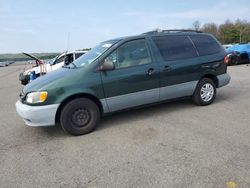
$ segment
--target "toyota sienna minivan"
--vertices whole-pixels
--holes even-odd
[[[216,94],[216,89],[226,85],[230,82],[230,77],[227,73],[227,62],[225,56],[226,54],[224,49],[221,45],[212,35],[195,31],[183,30],[164,30],[147,32],[141,35],[110,40],[101,43],[69,65],[63,68],[50,73],[33,81],[24,87],[16,104],[16,109],[18,113],[23,119],[26,124],[30,126],[48,126],[59,124],[67,132],[73,135],[81,135],[91,132],[96,126],[101,117],[107,114],[122,110],[161,102],[184,97],[190,97],[195,104],[202,106],[209,105],[214,101]]]

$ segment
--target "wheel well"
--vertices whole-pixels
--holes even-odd
[[[248,53],[244,52],[240,54],[240,57],[243,58],[249,58],[249,57]]]
[[[246,60],[248,63],[249,59],[250,61],[248,53],[244,53],[246,52],[240,54],[240,60],[243,61],[243,64]]]
[[[56,116],[55,120],[56,124],[59,124],[60,120],[60,114],[64,106],[70,101],[77,98],[87,98],[91,100],[96,103],[96,104],[98,107],[100,111],[101,116],[103,113],[103,107],[100,101],[99,100],[99,99],[92,95],[83,93],[79,93],[81,94],[77,94],[70,96],[64,100],[63,101],[59,106],[58,110],[57,108]]]
[[[213,80],[217,88],[218,88],[218,80],[216,76],[211,74],[206,74],[208,75],[205,75],[200,79],[205,78],[209,78]]]

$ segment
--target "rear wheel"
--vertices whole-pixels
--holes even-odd
[[[74,99],[65,105],[62,110],[60,116],[60,123],[64,131],[76,136],[86,134],[92,131],[96,126],[100,118],[100,111],[97,105],[92,101],[86,98],[76,98],[78,99]]]
[[[193,102],[197,105],[202,106],[208,105],[212,103],[214,101],[216,94],[216,88],[215,84],[213,80],[208,78],[204,78],[200,80],[192,97]]]
[[[239,61],[239,57],[236,55],[231,55],[230,58],[229,65],[237,65]]]

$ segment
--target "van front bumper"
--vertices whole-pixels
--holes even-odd
[[[33,126],[37,127],[42,126],[54,126],[55,124],[55,119],[57,110],[59,106],[59,104],[50,105],[40,106],[31,106],[24,104],[19,101],[17,101],[15,107],[16,105],[16,110],[19,115],[24,121],[28,126]]]

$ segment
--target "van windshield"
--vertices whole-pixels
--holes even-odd
[[[100,44],[90,50],[90,51],[83,55],[73,62],[74,65],[70,64],[69,66],[73,68],[76,67],[82,67],[92,63],[93,62],[107,50],[111,47],[116,43],[119,41],[117,40],[110,40],[112,41],[107,41]]]

